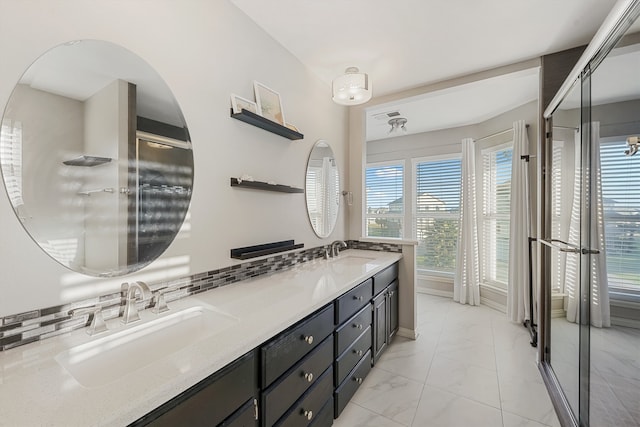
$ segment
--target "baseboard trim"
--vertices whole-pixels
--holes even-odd
[[[611,325],[618,326],[633,328],[640,329],[640,320],[618,317],[613,317],[612,315],[611,320]]]
[[[417,330],[400,327],[399,328],[396,335],[401,336],[410,339],[415,340],[418,338],[419,334]]]
[[[491,308],[506,314],[506,308],[504,305],[485,297],[481,297],[480,302],[481,300],[481,305],[485,305]]]
[[[427,294],[431,295],[444,297],[453,298],[453,292],[434,289],[427,288],[423,287],[419,287],[415,290],[419,293]]]
[[[561,308],[559,309],[553,309],[551,312],[551,317],[554,318],[558,318],[565,317],[566,315],[565,310]]]

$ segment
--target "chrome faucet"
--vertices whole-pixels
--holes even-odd
[[[68,311],[70,316],[83,315],[89,314],[90,327],[85,332],[92,336],[99,333],[104,332],[108,330],[102,314],[102,308],[103,308],[101,304],[95,304],[97,305],[75,308]]]
[[[341,240],[335,240],[331,245],[331,256],[336,258],[339,254],[339,250],[338,246],[340,246],[343,248],[347,248],[347,243]]]
[[[136,294],[140,294],[140,299],[144,301],[152,296],[150,289],[146,283],[139,281],[131,284],[124,283],[122,286],[122,290],[126,292],[125,303],[123,314],[121,321],[122,323],[126,324],[140,320],[140,317],[136,306],[137,298]]]

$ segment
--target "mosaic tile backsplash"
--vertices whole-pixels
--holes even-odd
[[[63,305],[29,311],[0,318],[0,351],[2,351],[62,334],[89,325],[90,321],[89,315],[72,318],[68,313],[73,308],[101,304],[104,320],[120,317],[123,306],[124,296],[121,291]],[[166,301],[172,301],[222,286],[228,285],[259,276],[272,274],[289,269],[298,264],[324,257],[324,246],[294,252],[271,256],[264,258],[164,282],[148,283],[152,289],[168,286],[174,289],[165,294]],[[403,248],[400,244],[366,242],[351,240],[346,242],[349,249],[359,249],[401,253]],[[149,308],[150,300],[138,305],[138,309]]]

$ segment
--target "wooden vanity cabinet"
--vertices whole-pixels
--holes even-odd
[[[371,306],[371,299],[373,291],[373,279],[370,278],[336,299],[336,320],[337,326],[334,336],[335,359],[334,366],[334,418],[338,418],[340,414],[359,386],[371,367],[371,340],[366,338],[371,334],[372,311]]]
[[[374,365],[378,360],[391,341],[399,327],[398,318],[398,265],[397,263],[375,275],[373,279],[374,287],[374,297],[372,301],[373,316],[372,337],[373,344],[372,355]]]
[[[228,365],[136,421],[130,425],[135,426],[172,427],[178,426],[203,427],[219,426],[236,427],[257,426],[257,377],[258,359],[255,349]]]
[[[130,426],[177,426],[250,427],[329,427],[341,413],[397,330],[398,326],[398,264],[396,263],[348,291],[327,305],[301,320],[253,350],[133,423]]]
[[[322,410],[332,398],[334,347],[333,337],[334,325],[334,305],[331,303],[315,313],[302,320],[261,346],[261,362],[260,423],[261,427],[282,426],[330,426],[334,420],[324,424],[319,421]]]

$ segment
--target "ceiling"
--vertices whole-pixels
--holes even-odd
[[[615,4],[615,0],[490,0],[474,1],[452,0],[317,0],[229,0],[328,84],[350,66],[356,66],[368,73],[372,82],[374,98],[526,60],[588,43]],[[537,98],[537,74],[524,72],[458,88],[369,109],[367,131],[367,140],[388,137],[388,125],[375,118],[375,114],[395,109],[408,119],[407,127],[411,133],[475,123]],[[451,105],[457,108],[442,109],[442,105]]]

